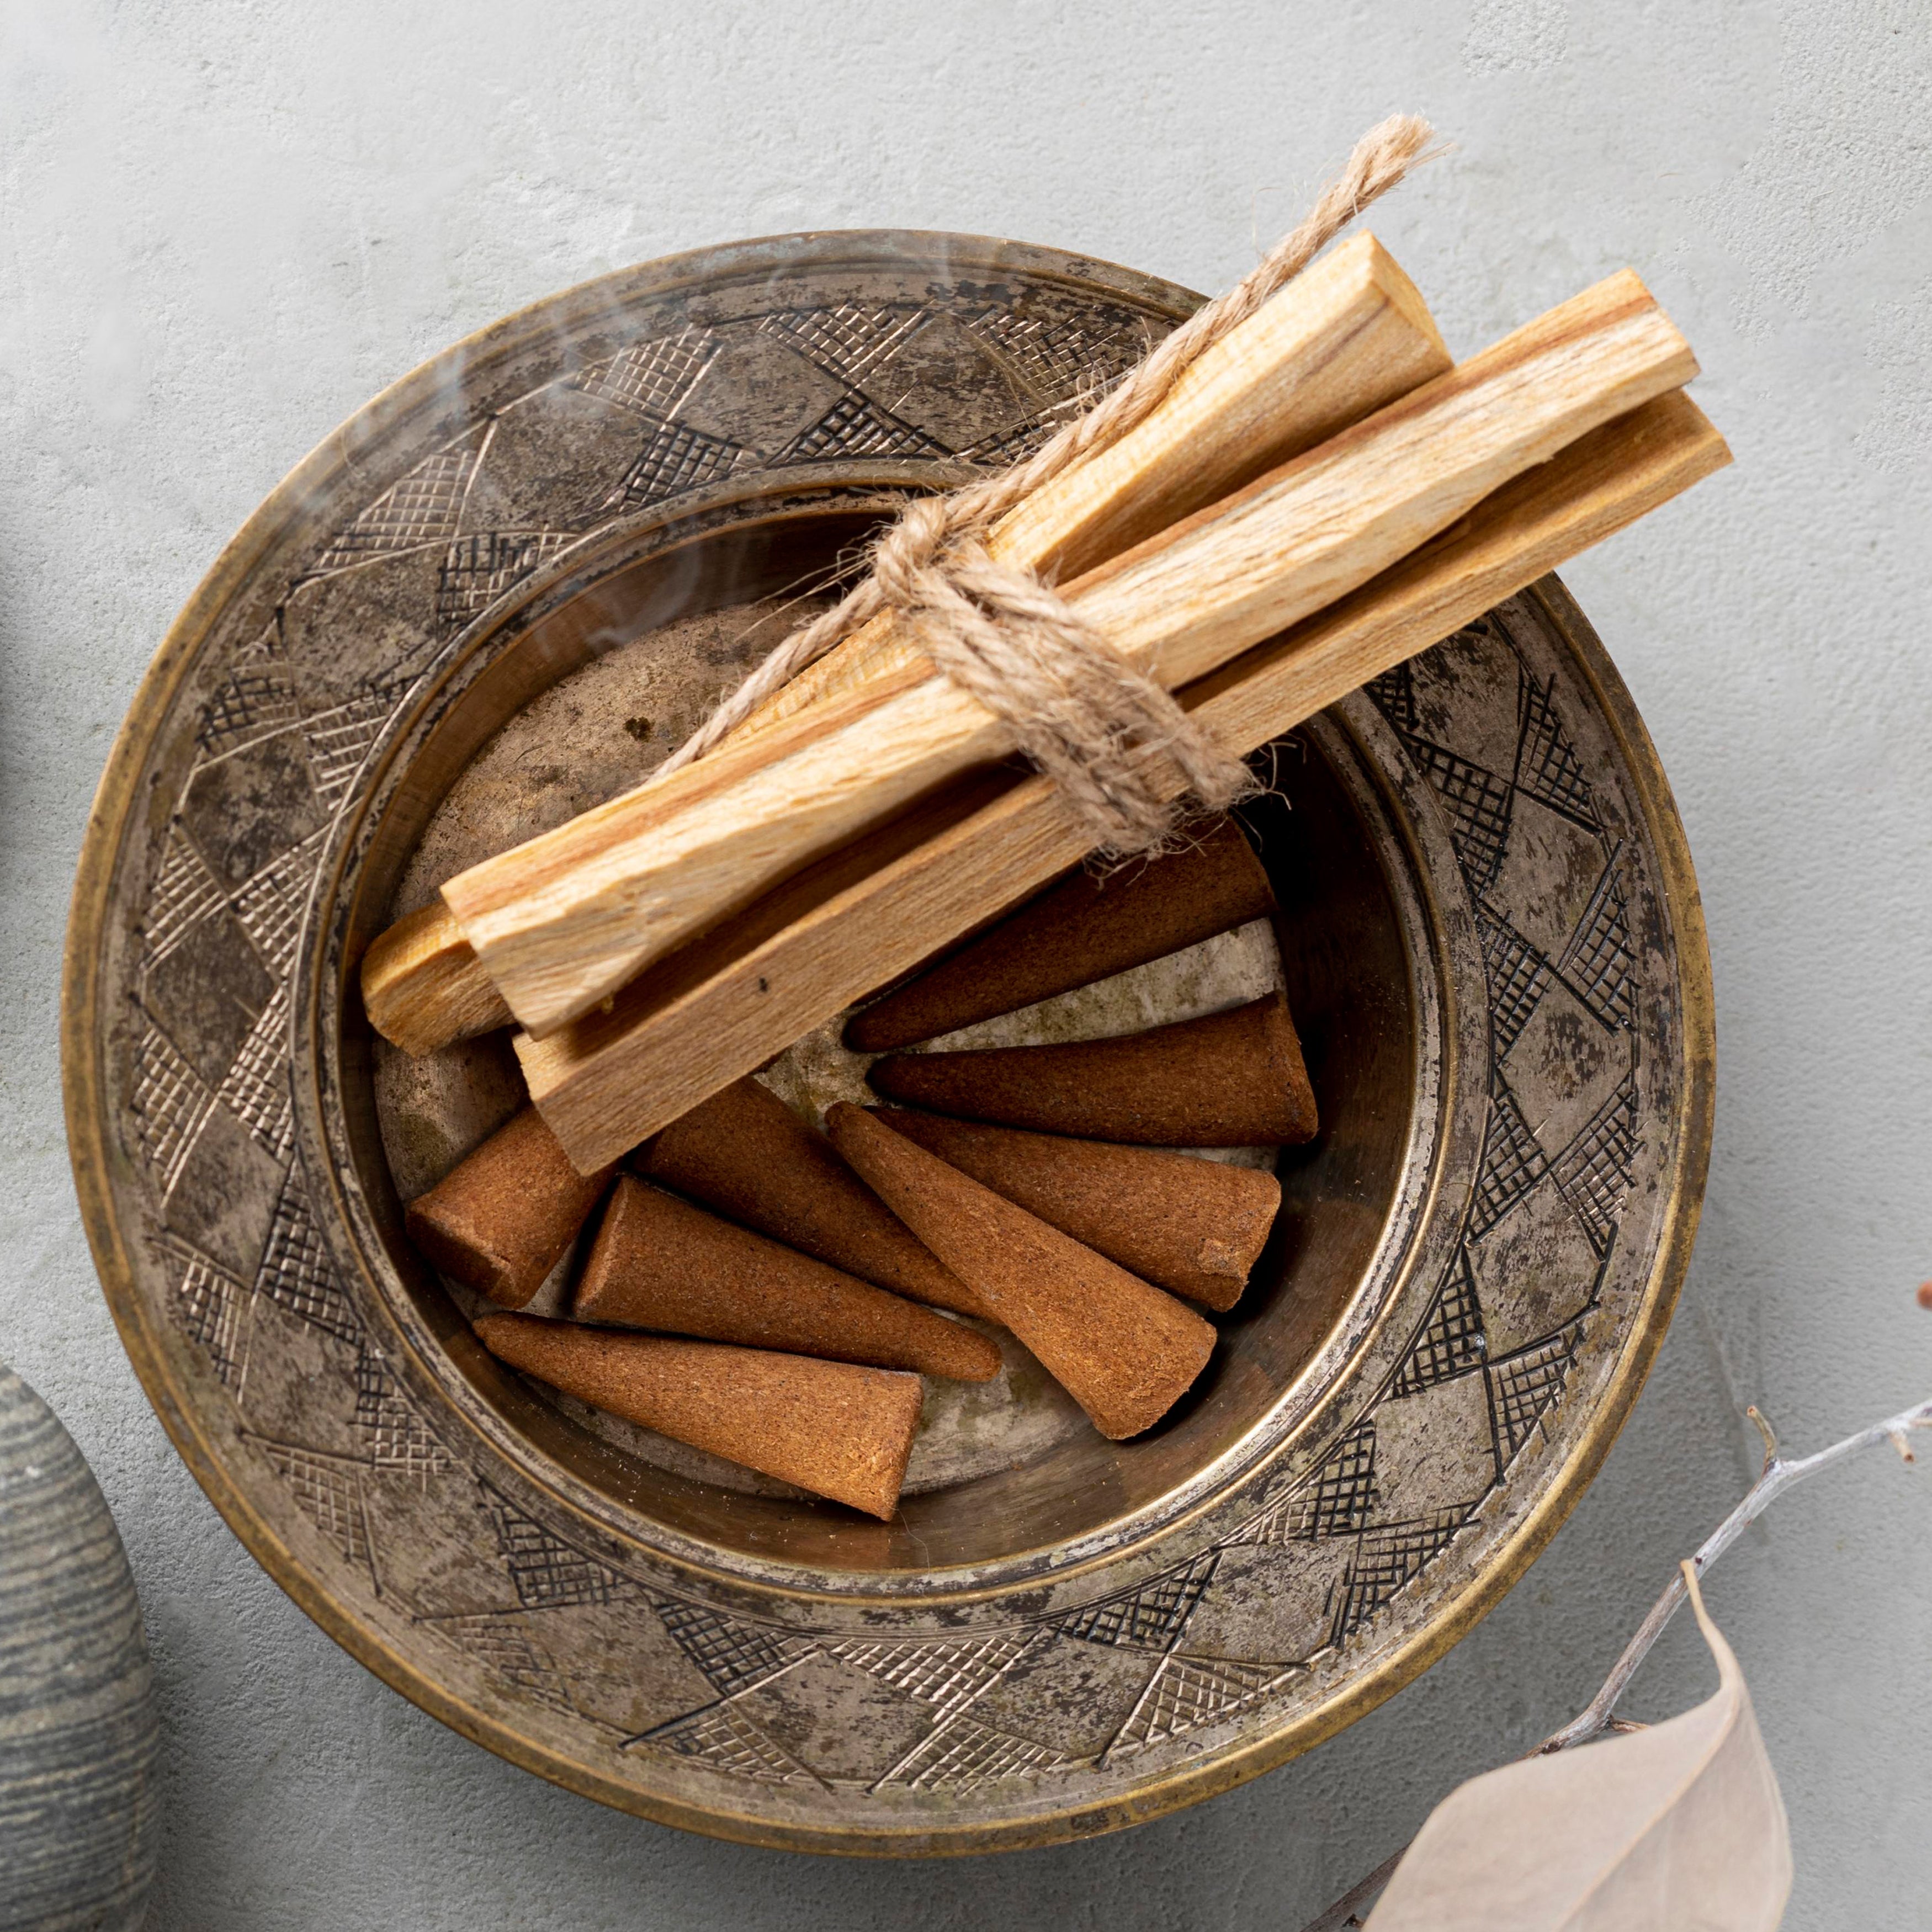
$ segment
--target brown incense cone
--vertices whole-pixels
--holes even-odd
[[[737,1080],[674,1122],[629,1156],[628,1164],[638,1172],[836,1268],[916,1300],[968,1314],[985,1314],[970,1290],[925,1249],[842,1161],[827,1140],[761,1084],[748,1076]]]
[[[878,1114],[888,1126],[1032,1214],[1154,1284],[1223,1311],[1234,1305],[1266,1241],[1280,1202],[1281,1186],[1274,1174],[1156,1149],[1072,1138],[894,1109]]]
[[[974,1382],[990,1381],[1001,1366],[999,1348],[984,1335],[729,1222],[627,1175],[620,1179],[604,1215],[576,1294],[576,1317]]]
[[[524,1316],[488,1314],[474,1324],[478,1337],[497,1358],[574,1397],[683,1442],[884,1519],[893,1514],[922,1408],[922,1385],[914,1375],[761,1350],[597,1329]]]
[[[506,1308],[520,1308],[527,1303],[562,1256],[601,1197],[614,1169],[608,1167],[586,1177],[578,1172],[534,1107],[526,1107],[472,1152],[437,1186],[409,1204],[404,1214],[407,1231],[416,1246],[442,1272]]]
[[[1191,1310],[932,1155],[860,1108],[839,1102],[829,1113],[827,1126],[839,1149],[908,1225],[978,1293],[1111,1439],[1124,1439],[1150,1427],[1196,1379],[1214,1348],[1214,1330]]]
[[[1240,1146],[1304,1142],[1316,1128],[1315,1100],[1286,1001],[1278,992],[1228,1011],[1123,1036],[1073,1043],[891,1056],[874,1064],[868,1078],[886,1096],[947,1114],[1066,1135],[1159,1146]]]
[[[846,1027],[846,1042],[856,1052],[882,1052],[940,1035],[1135,967],[1275,911],[1276,904],[1267,874],[1234,821],[1224,818],[1196,844],[1100,877],[1079,870],[974,941],[856,1016]]]

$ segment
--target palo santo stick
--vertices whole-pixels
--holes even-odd
[[[634,988],[600,1013],[544,1042],[519,1036],[515,1046],[533,1097],[580,1167],[609,1160],[864,995],[1028,896],[1084,855],[1087,835],[1054,786],[1036,778],[1014,784],[889,861],[853,880],[834,870],[824,896],[806,904],[801,892],[782,923],[747,918],[744,944],[718,946],[700,974]],[[1443,637],[1729,462],[1724,441],[1688,398],[1673,394],[1634,411],[1494,494],[1444,536],[1350,597],[1181,694],[1192,714],[1232,752],[1249,752]]]
[[[938,1112],[1052,1133],[1159,1147],[1230,1147],[1291,1144],[1312,1138],[1317,1125],[1315,1100],[1285,998],[1278,992],[1226,1011],[1120,1036],[1020,1047],[891,1055],[873,1064],[868,1077],[881,1094]]]
[[[877,1116],[894,1130],[1029,1212],[1153,1284],[1224,1312],[1237,1302],[1272,1228],[1281,1200],[1280,1184],[1273,1174],[1163,1150],[1070,1138],[887,1108]]]
[[[856,1016],[846,1028],[847,1045],[861,1052],[882,1052],[933,1038],[1147,962],[1274,912],[1276,904],[1266,873],[1237,824],[1225,818],[1192,844],[1102,876],[1079,871],[968,945]]]
[[[406,1228],[415,1246],[442,1272],[505,1308],[520,1309],[529,1301],[562,1257],[596,1205],[611,1174],[608,1166],[580,1175],[535,1108],[526,1107],[466,1157],[444,1180],[406,1208]]]
[[[894,1514],[922,1406],[923,1388],[917,1376],[769,1351],[608,1330],[514,1314],[490,1314],[473,1324],[478,1339],[497,1359],[578,1399],[671,1438],[886,1520]]]
[[[1214,1330],[1198,1314],[890,1130],[864,1111],[842,1102],[828,1112],[827,1128],[838,1149],[917,1234],[968,1281],[1110,1439],[1122,1440],[1152,1426],[1196,1379],[1214,1348]]]
[[[1090,569],[1334,434],[1453,366],[1448,350],[1414,286],[1371,235],[1347,240],[1308,268],[1184,372],[1160,405],[1135,430],[1042,486],[995,524],[986,546],[995,560],[1064,581]],[[881,615],[788,682],[739,728],[738,737],[755,734],[818,700],[910,663],[920,654],[915,632]]]
[[[513,1016],[446,904],[439,898],[395,922],[371,943],[361,963],[360,982],[364,1010],[376,1030],[404,1052],[418,1057],[455,1041],[508,1024]]]
[[[635,1171],[842,1272],[921,1302],[977,1316],[986,1312],[971,1291],[932,1254],[851,1172],[826,1139],[760,1082],[747,1076],[725,1087],[635,1150],[628,1163]]]
[[[1063,472],[1004,518],[988,538],[990,552],[1002,562],[1069,576],[1107,559],[1150,531],[1215,500],[1449,369],[1450,356],[1414,285],[1372,236],[1353,238],[1310,267],[1187,370],[1149,418],[1118,444]],[[377,1030],[413,1054],[506,1023],[510,1012],[447,907],[410,916],[372,945],[362,966],[364,1004]],[[759,736],[808,706],[918,661],[929,672],[907,626],[880,617],[782,688],[733,734],[730,744]]]
[[[983,1335],[628,1176],[620,1177],[602,1218],[572,1306],[577,1318],[974,1382],[988,1382],[1000,1372],[1000,1351]]]
[[[1448,526],[1501,484],[1614,416],[1681,384],[1696,371],[1688,346],[1634,274],[1625,271],[1557,308],[1485,352],[1069,587],[1066,599],[1128,662],[1172,687],[1206,675],[1250,646],[1340,598]],[[1005,755],[1014,744],[1010,728],[964,691],[937,675],[894,692],[890,680],[830,702],[850,707],[842,724],[780,727],[772,760],[748,771],[718,771],[732,750],[588,814],[447,881],[443,896],[520,1022],[538,1037],[598,1005],[646,965],[739,908],[788,873],[972,766]]]

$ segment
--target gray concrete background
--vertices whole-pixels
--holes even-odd
[[[1454,1782],[1522,1750],[1586,1698],[1660,1584],[1753,1473],[1741,1405],[1755,1398],[1804,1447],[1932,1392],[1932,1324],[1910,1292],[1932,1267],[1932,660],[1925,651],[1932,278],[1932,20],[1920,5],[1536,0],[942,5],[358,0],[20,0],[0,8],[0,1351],[48,1396],[92,1458],[118,1515],[145,1600],[166,1720],[166,1844],[155,1924],[164,1928],[555,1927],[1295,1928],[1412,1830]],[[88,801],[118,720],[167,622],[235,526],[298,456],[378,388],[448,340],[555,287],[661,252],[790,227],[898,224],[991,232],[1082,249],[1211,289],[1240,274],[1366,123],[1397,106],[1429,113],[1461,148],[1375,219],[1465,352],[1626,262],[1644,272],[1702,356],[1702,400],[1733,440],[1738,466],[1568,573],[1635,691],[1678,790],[1709,909],[1721,1024],[1720,1126],[1702,1240],[1677,1323],[1626,1436],[1568,1528],[1504,1606],[1426,1678],[1318,1753],[1220,1800],[1120,1838],[940,1868],[816,1861],[714,1844],[616,1816],[514,1771],[419,1714],[334,1648],[252,1564],[186,1474],[136,1387],[95,1286],[68,1180],[54,1048],[61,928]],[[1716,1574],[1710,1599],[1745,1665],[1792,1816],[1798,1873],[1791,1928],[1923,1924],[1932,1893],[1932,1478],[1880,1455],[1797,1492]],[[1632,1709],[1662,1715],[1706,1692],[1710,1672],[1679,1632],[1641,1682]]]

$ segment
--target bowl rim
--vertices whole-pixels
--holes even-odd
[[[356,1660],[450,1728],[524,1768],[614,1807],[709,1835],[782,1849],[884,1856],[1004,1850],[1058,1843],[1143,1822],[1244,1782],[1321,1743],[1391,1696],[1453,1647],[1514,1586],[1570,1514],[1622,1430],[1654,1360],[1688,1268],[1708,1172],[1714,1113],[1715,1020],[1707,933],[1688,839],[1654,745],[1628,689],[1587,619],[1553,574],[1525,592],[1568,648],[1630,779],[1672,923],[1678,985],[1682,1093],[1663,1168],[1655,1250],[1623,1345],[1576,1444],[1480,1573],[1369,1668],[1281,1728],[1153,1779],[1126,1796],[952,1826],[804,1826],[640,1790],[538,1744],[437,1682],[338,1602],[269,1523],[214,1448],[211,1425],[177,1381],[149,1322],[112,1198],[112,1178],[124,1159],[112,1135],[104,1048],[110,896],[126,833],[142,812],[142,775],[170,707],[209,633],[242,586],[301,526],[304,512],[365,446],[409,418],[448,406],[443,374],[454,358],[499,352],[557,326],[558,315],[718,275],[754,273],[768,263],[872,262],[949,243],[983,261],[990,254],[1033,272],[1190,308],[1198,299],[1175,285],[1056,249],[939,232],[864,230],[772,237],[694,250],[611,272],[532,302],[440,351],[364,404],[292,470],[230,540],[169,628],[118,730],[91,808],[70,902],[62,973],[61,1047],[66,1127],[81,1217],[111,1313],[144,1390],[190,1471],[245,1546],[304,1612]]]

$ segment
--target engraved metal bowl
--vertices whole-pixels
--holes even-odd
[[[96,1264],[142,1383],[190,1466],[249,1548],[332,1636],[421,1706],[512,1760],[602,1801],[686,1828],[793,1849],[916,1854],[1032,1845],[1135,1822],[1213,1793],[1310,1747],[1388,1696],[1456,1640],[1522,1574],[1598,1468],[1642,1382],[1687,1263],[1709,1143],[1713,1036],[1705,934],[1683,833],[1642,724],[1587,622],[1551,578],[1278,743],[1258,830],[1283,902],[1280,960],[1324,1106],[1322,1138],[1281,1161],[1287,1211],[1196,1397],[1144,1440],[1120,1445],[1052,1423],[1048,1395],[938,1415],[935,1450],[896,1522],[878,1525],[600,1426],[499,1368],[400,1237],[399,1199],[514,1101],[500,1042],[408,1068],[370,1039],[352,988],[360,950],[388,919],[532,812],[559,815],[648,768],[772,632],[774,601],[812,583],[896,501],[1024,450],[1196,304],[1184,290],[1082,257],[976,238],[886,232],[787,237],[650,263],[562,293],[463,342],[374,400],[302,464],[235,538],[166,638],[112,752],[84,850],[70,934],[63,1027],[70,1140]],[[1166,974],[1148,998],[1212,997]]]

